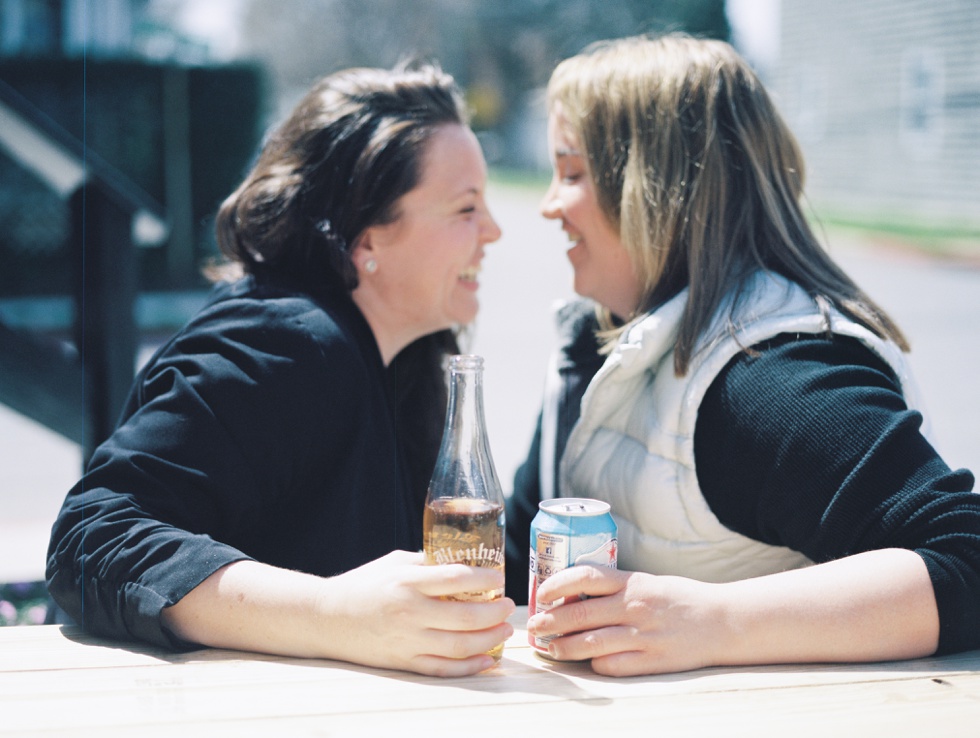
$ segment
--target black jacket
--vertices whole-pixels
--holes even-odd
[[[409,483],[395,421],[393,372],[384,368],[373,334],[346,291],[325,288],[314,294],[249,278],[217,288],[212,301],[141,369],[117,431],[94,453],[85,475],[69,493],[52,531],[47,568],[48,589],[59,606],[93,633],[183,647],[160,623],[160,614],[220,567],[247,558],[323,576],[344,572],[396,549],[420,549],[424,493]]]

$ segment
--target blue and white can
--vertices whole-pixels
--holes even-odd
[[[539,510],[532,522],[530,531],[528,612],[530,616],[573,599],[569,598],[545,605],[537,602],[537,590],[540,584],[550,576],[571,566],[587,564],[617,569],[617,526],[610,513],[610,504],[598,500],[585,498],[554,498],[539,502]],[[529,635],[529,644],[539,652],[546,654],[551,637],[537,638]]]

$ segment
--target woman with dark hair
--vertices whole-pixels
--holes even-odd
[[[432,66],[408,70],[351,69],[320,80],[266,142],[253,170],[219,209],[216,235],[229,262],[210,302],[141,369],[123,417],[113,435],[96,450],[81,481],[70,491],[52,532],[46,577],[52,597],[70,616],[92,632],[180,649],[202,645],[342,660],[446,676],[475,673],[494,663],[485,652],[509,636],[510,599],[480,603],[448,601],[444,595],[502,586],[490,569],[422,566],[421,533],[426,485],[436,456],[445,408],[444,355],[456,350],[453,331],[476,317],[478,274],[486,245],[501,235],[485,203],[486,166],[453,79]]]
[[[546,579],[536,592],[539,603],[572,601],[530,616],[528,630],[535,638],[551,638],[550,654],[557,659],[590,659],[595,671],[616,675],[676,671],[710,665],[898,659],[980,647],[980,504],[970,472],[950,470],[920,430],[918,400],[904,353],[909,347],[896,325],[824,252],[802,212],[803,161],[797,144],[751,69],[728,44],[673,35],[605,42],[559,64],[549,84],[549,136],[555,174],[541,209],[568,233],[575,291],[590,301],[568,304],[560,314],[564,343],[552,366],[540,423],[528,461],[518,472],[508,507],[508,594],[525,599],[529,524],[540,499],[557,496],[607,500],[618,525],[619,571],[578,565]]]

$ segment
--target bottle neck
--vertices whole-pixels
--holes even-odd
[[[498,502],[502,502],[502,492],[491,455],[485,424],[483,397],[483,358],[478,356],[463,355],[452,357],[450,362],[449,389],[449,400],[443,437],[433,476],[433,482],[439,481],[438,485],[430,485],[430,494],[482,497]]]
[[[450,381],[449,404],[447,411],[447,421],[450,426],[445,429],[456,446],[455,454],[465,458],[481,451],[480,447],[485,441],[482,370],[482,360],[479,364],[459,362],[450,368]]]

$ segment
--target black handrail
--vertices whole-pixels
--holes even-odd
[[[142,213],[160,220],[162,237],[160,243],[165,239],[168,228],[165,209],[138,185],[67,131],[5,81],[0,78],[0,112],[15,116],[19,121],[37,135],[40,140],[57,151],[75,166],[82,170],[84,179],[97,181],[106,194],[113,198],[119,207],[135,215]],[[36,162],[31,160],[35,153],[29,150],[20,150],[12,139],[12,128],[0,125],[0,143],[26,167],[34,170],[54,191],[64,194],[58,183],[45,176],[45,171],[36,169]]]
[[[65,201],[71,212],[70,253],[73,264],[74,338],[77,354],[26,330],[15,330],[0,324],[0,401],[82,445],[83,463],[111,432],[124,403],[133,377],[138,340],[134,311],[138,291],[135,246],[164,243],[169,230],[164,210],[153,198],[46,116],[6,83],[0,82],[0,143],[23,166],[31,169]],[[140,225],[150,222],[149,235]]]

